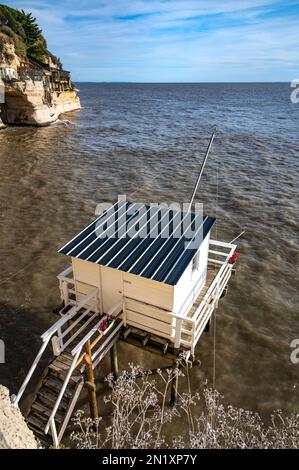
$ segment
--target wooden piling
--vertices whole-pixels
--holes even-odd
[[[118,370],[119,372],[118,365],[118,360],[117,347],[117,343],[116,343],[111,347],[110,351],[111,367],[111,371],[114,377],[114,380],[116,380],[118,376]]]
[[[170,405],[173,406],[175,405],[177,400],[178,384],[178,377],[179,379],[178,373],[174,373],[176,372],[178,368],[178,364],[177,361],[174,361],[173,365],[173,369],[174,375],[171,385],[171,394]]]
[[[92,361],[92,357],[90,340],[88,340],[86,344],[86,354],[84,355],[84,359],[86,367],[87,380],[85,384],[88,390],[89,399],[90,405],[90,410],[92,419],[96,419],[99,417],[97,400],[96,393],[96,387],[93,368]]]
[[[204,332],[208,332],[207,333],[211,330],[210,329],[211,320],[209,319],[205,327]]]

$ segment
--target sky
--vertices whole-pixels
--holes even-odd
[[[43,30],[50,50],[62,60],[65,69],[70,70],[74,81],[114,82],[228,82],[291,81],[299,76],[299,1],[273,0],[88,0],[76,1],[72,0],[1,0],[7,5],[33,12]]]

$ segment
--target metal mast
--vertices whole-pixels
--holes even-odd
[[[215,136],[216,132],[216,128],[215,127],[211,136],[208,147],[207,148],[205,156],[201,166],[200,172],[196,182],[188,208],[188,212],[190,212],[196,193],[198,189],[199,185],[204,169],[204,168],[210,152]]]

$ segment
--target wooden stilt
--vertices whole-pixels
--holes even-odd
[[[175,405],[177,400],[178,382],[178,374],[175,374],[171,384],[171,394],[170,405],[173,406]],[[178,369],[178,365],[176,361],[174,361],[173,366],[173,371],[175,372],[176,369]]]
[[[87,387],[89,396],[90,406],[90,410],[92,419],[97,419],[99,415],[98,413],[98,409],[96,393],[96,388],[93,368],[92,361],[92,357],[90,340],[88,340],[86,344],[86,354],[84,355],[84,359],[86,367],[87,381],[85,384]]]
[[[226,296],[228,291],[228,285],[226,285],[222,293],[220,298],[222,298]]]
[[[118,376],[118,360],[117,347],[117,343],[116,343],[111,347],[110,351],[111,367],[111,371],[114,377],[114,380],[116,380]]]
[[[206,325],[204,331],[208,333],[210,330],[210,320],[209,320]]]

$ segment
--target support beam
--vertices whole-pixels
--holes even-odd
[[[204,332],[207,332],[207,334],[210,330],[210,324],[211,320],[209,319],[205,327]]]
[[[88,340],[86,344],[86,354],[84,355],[84,359],[86,367],[87,380],[86,383],[88,391],[90,406],[90,410],[92,419],[96,419],[99,417],[97,400],[96,393],[96,387],[93,368],[92,361],[92,357],[90,340]]]
[[[118,375],[118,370],[119,372],[118,365],[118,358],[117,347],[117,343],[116,343],[111,347],[110,351],[111,367],[111,371],[115,380],[117,379]]]
[[[171,384],[171,394],[170,405],[173,406],[175,405],[177,400],[178,384],[178,378],[179,378],[178,374],[175,374]],[[173,371],[175,372],[179,367],[177,361],[174,361],[173,364]]]

